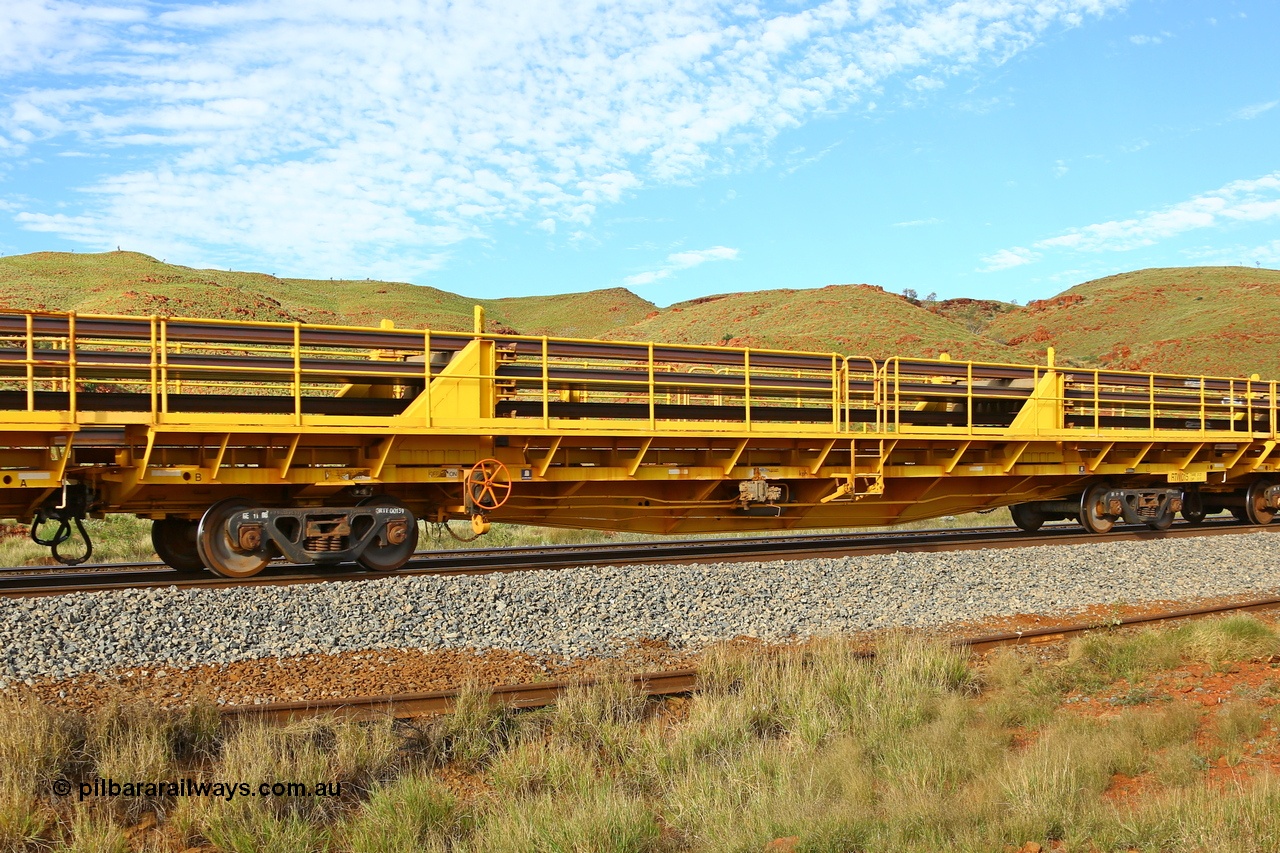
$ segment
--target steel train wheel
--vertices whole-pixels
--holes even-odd
[[[475,463],[469,471],[467,477],[467,495],[473,507],[480,512],[487,512],[501,507],[509,499],[512,489],[512,485],[507,468],[500,460],[488,458]]]
[[[1167,510],[1164,514],[1146,523],[1148,527],[1154,530],[1166,530],[1171,527],[1175,518],[1175,513]],[[1204,518],[1202,513],[1201,518]]]
[[[227,531],[227,521],[237,513],[254,507],[243,498],[229,498],[214,504],[203,515],[198,525],[197,544],[199,555],[209,569],[219,576],[234,579],[246,578],[257,574],[268,564],[268,560],[252,554],[242,554],[232,548],[232,543]]]
[[[1028,503],[1011,505],[1010,511],[1013,522],[1018,528],[1026,532],[1034,532],[1040,529],[1046,520],[1044,515]]]
[[[1203,522],[1208,512],[1201,492],[1198,487],[1192,486],[1186,489],[1184,493],[1181,514],[1189,526],[1198,526]]]
[[[1274,510],[1267,508],[1265,493],[1271,485],[1267,480],[1257,480],[1247,489],[1244,510],[1246,518],[1250,523],[1258,525],[1268,525],[1274,520],[1276,514]]]
[[[171,567],[180,571],[203,571],[207,568],[200,557],[197,540],[199,523],[196,521],[172,517],[167,517],[153,521],[151,532],[153,548],[162,561]]]
[[[410,522],[405,540],[399,544],[383,544],[377,541],[368,546],[357,559],[358,564],[370,571],[393,571],[403,566],[415,553],[419,534],[416,518],[410,513]],[[408,509],[400,500],[388,495],[376,495],[360,501],[359,506],[393,506]]]
[[[1097,484],[1083,492],[1078,520],[1087,531],[1100,534],[1110,532],[1114,526],[1115,521],[1103,512],[1102,501],[1110,487],[1104,484]]]

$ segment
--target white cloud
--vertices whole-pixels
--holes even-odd
[[[1066,175],[1069,171],[1069,167],[1065,161],[1060,159],[1055,161],[1055,164],[1052,171],[1055,177],[1060,178]]]
[[[1255,179],[1235,181],[1219,189],[1131,219],[1109,221],[1070,230],[1062,235],[1037,242],[1034,246],[1039,249],[1066,248],[1086,252],[1122,251],[1148,246],[1191,230],[1220,226],[1231,222],[1256,221],[1280,217],[1280,171]]]
[[[1129,41],[1136,45],[1161,44],[1165,39],[1173,37],[1171,32],[1163,31],[1155,35],[1139,34],[1130,36]]]
[[[982,259],[983,265],[978,272],[994,272],[1009,269],[1033,262],[1039,258],[1037,254],[1025,248],[1017,247],[1011,249],[1002,249]]]
[[[807,166],[820,161],[842,143],[838,141],[828,145],[816,153],[806,156],[806,149],[802,147],[795,149],[788,153],[786,160],[789,165],[782,169],[782,174],[790,175]]]
[[[739,255],[739,249],[721,246],[716,246],[707,249],[679,252],[668,255],[666,262],[661,268],[629,276],[623,281],[630,286],[643,286],[669,277],[676,272],[692,268],[711,261],[736,260]]]
[[[906,84],[911,88],[920,92],[939,89],[945,85],[943,81],[936,78],[930,77],[923,75],[918,75]]]
[[[864,101],[894,80],[919,90],[979,63],[1001,63],[1035,43],[1042,32],[1123,6],[1126,0],[951,0],[929,4],[824,0],[799,8],[728,7],[717,0],[644,0],[622,5],[569,0],[442,2],[435,0],[258,0],[172,7],[139,0],[101,0],[96,6],[51,0],[5,0],[0,22],[0,135],[8,150],[71,139],[86,152],[142,146],[110,162],[131,162],[133,171],[103,175],[64,213],[27,207],[21,224],[102,248],[123,242],[174,258],[189,253],[315,273],[340,273],[370,257],[414,267],[453,243],[482,235],[496,220],[573,223],[584,232],[600,209],[647,185],[688,181],[757,164],[780,131]]]
[[[1280,100],[1273,100],[1273,101],[1251,105],[1237,110],[1234,114],[1234,118],[1242,120],[1250,120],[1256,118],[1261,115],[1280,105]]]
[[[59,0],[5,0],[0,12],[0,76],[37,69],[68,73],[75,68],[77,59],[85,54],[103,48],[111,39],[112,33],[121,31],[124,25],[144,20],[146,13],[137,2],[124,4],[63,2]]]
[[[1280,267],[1280,238],[1264,244],[1255,246],[1237,245],[1225,248],[1218,246],[1205,246],[1187,250],[1182,253],[1190,260],[1203,264],[1208,264]]]
[[[1154,245],[1194,230],[1222,227],[1238,223],[1256,223],[1280,218],[1280,170],[1254,179],[1237,180],[1218,189],[1169,206],[1128,219],[1103,222],[1069,230],[1057,236],[1040,240],[1032,244],[1030,249],[1022,248],[1005,249],[982,259],[986,266],[982,271],[994,271],[1035,261],[1051,250],[1093,253],[1131,250]]]
[[[930,217],[930,218],[911,220],[893,223],[893,227],[916,227],[940,224],[944,221],[936,217]]]

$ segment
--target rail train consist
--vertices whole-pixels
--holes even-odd
[[[154,548],[170,566],[236,578],[252,576],[278,555],[300,564],[357,561],[371,571],[398,569],[416,549],[420,522],[468,521],[478,535],[494,520],[539,525],[671,533],[882,525],[1010,505],[1016,524],[1030,531],[1049,519],[1076,518],[1089,531],[1104,532],[1120,522],[1166,528],[1179,512],[1191,524],[1224,509],[1253,524],[1270,524],[1280,507],[1276,382],[1250,378],[1163,375],[1057,366],[1027,366],[924,359],[584,340],[485,333],[480,308],[473,333],[191,319],[0,312],[0,516],[33,521],[32,535],[66,563],[84,559],[91,550],[82,519],[122,512],[153,520]]]

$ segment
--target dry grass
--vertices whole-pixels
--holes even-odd
[[[157,560],[150,538],[151,521],[117,514],[102,520],[89,520],[84,524],[93,540],[92,562],[131,562]],[[13,534],[0,539],[0,566],[58,565],[51,557],[49,548],[37,544],[25,535]],[[77,555],[84,552],[78,537],[61,550],[68,555]]]
[[[1220,791],[1205,786],[1206,773],[1218,755],[1239,757],[1265,731],[1265,715],[1243,699],[1210,712],[1186,703],[1128,707],[1099,718],[1066,713],[1060,698],[1114,675],[1126,678],[1196,661],[1228,668],[1234,660],[1272,653],[1278,639],[1270,627],[1250,617],[1230,617],[1163,631],[1100,633],[1075,641],[1069,661],[1058,667],[1033,666],[1020,653],[1004,652],[977,671],[957,651],[899,634],[885,638],[873,660],[837,639],[765,653],[721,647],[706,655],[702,688],[693,697],[665,702],[644,698],[621,679],[570,691],[556,707],[524,714],[494,709],[481,689],[469,690],[457,715],[403,727],[320,719],[276,728],[253,722],[223,723],[206,710],[177,715],[129,707],[107,708],[87,720],[62,717],[39,706],[11,701],[0,704],[1,829],[6,850],[59,843],[69,849],[120,850],[143,843],[125,831],[140,816],[159,815],[161,827],[144,838],[148,850],[313,851],[363,853],[521,851],[668,853],[679,851],[762,851],[771,840],[795,836],[798,851],[1000,850],[1032,841],[1070,851],[1272,849],[1280,839],[1280,785],[1266,772]],[[47,795],[50,780],[102,774],[243,781],[342,781],[341,798],[260,797],[61,801]],[[1104,796],[1116,775],[1150,780],[1148,794],[1122,806]]]
[[[0,697],[0,849],[20,849],[43,835],[53,822],[52,813],[40,797],[47,794],[51,780],[61,777],[73,761],[72,752],[76,737],[70,720],[39,704],[7,697]]]
[[[1120,679],[1137,681],[1151,671],[1172,668],[1185,659],[1202,662],[1216,668],[1235,660],[1264,656],[1280,652],[1280,639],[1270,627],[1248,615],[1235,615],[1209,621],[1199,621],[1173,629],[1153,629],[1131,634],[1092,633],[1072,643],[1069,663],[1059,678],[1088,689]]]

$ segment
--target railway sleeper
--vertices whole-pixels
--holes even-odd
[[[196,541],[200,561],[215,574],[231,578],[243,578],[259,573],[276,555],[298,564],[329,564],[354,561],[373,571],[390,571],[400,568],[416,550],[418,536],[417,519],[407,507],[390,496],[375,496],[351,507],[274,508],[253,506],[241,499],[224,500],[209,508],[199,522]]]

